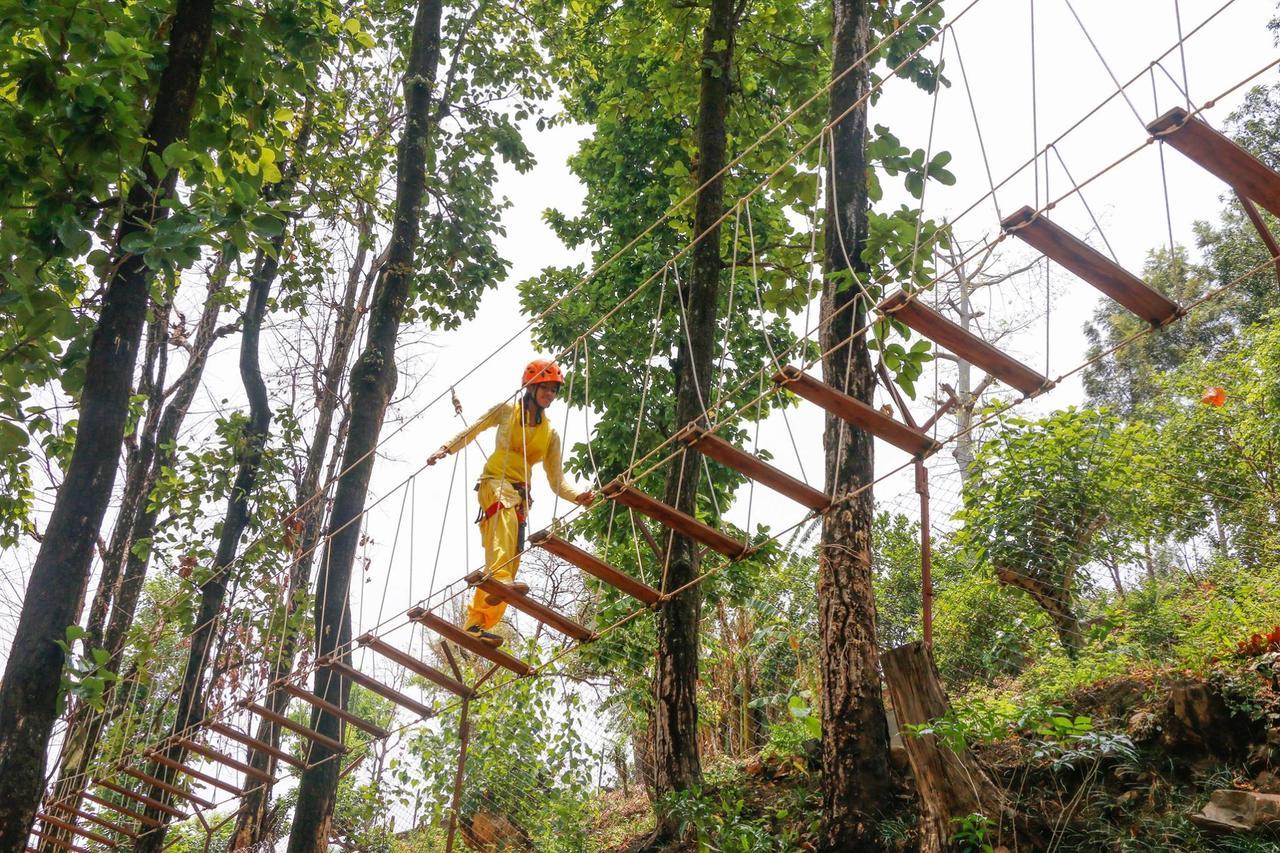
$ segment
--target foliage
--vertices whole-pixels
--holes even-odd
[[[1082,642],[1074,601],[1090,578],[1081,571],[1090,562],[1101,560],[1129,561],[1150,531],[1167,523],[1160,494],[1152,495],[1160,460],[1150,452],[1154,436],[1146,424],[1122,422],[1106,410],[1086,411],[1070,408],[1036,421],[1013,417],[1003,417],[998,435],[983,445],[965,492],[964,527],[960,539],[1003,584],[1026,590],[1051,619],[1064,647],[1073,654]]]
[[[599,758],[581,738],[582,697],[549,678],[527,678],[511,681],[501,691],[472,700],[468,716],[470,730],[465,788],[460,817],[465,823],[481,812],[510,819],[538,850],[582,850],[590,822],[589,799]],[[445,718],[440,726],[418,729],[410,739],[407,746],[421,778],[425,825],[441,825],[448,820],[459,744],[457,712]]]

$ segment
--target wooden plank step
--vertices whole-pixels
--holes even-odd
[[[618,480],[613,480],[600,491],[603,497],[616,501],[654,519],[681,534],[698,541],[725,556],[736,559],[746,554],[749,549],[745,544],[728,536],[685,513],[657,500]]]
[[[384,657],[427,679],[433,683],[461,697],[472,698],[476,692],[464,683],[394,647],[371,634],[367,633],[357,638],[357,642],[370,648]]]
[[[100,797],[90,792],[85,792],[84,798],[128,818],[151,827],[158,827],[163,825],[161,821],[142,813]]]
[[[163,802],[133,791],[104,779],[99,778],[94,780],[95,784],[121,795],[134,800],[140,804],[168,815],[178,820],[182,820],[189,816],[180,810]]]
[[[406,708],[424,718],[435,716],[434,709],[394,689],[348,665],[339,660],[327,658],[318,661],[318,665],[328,669]]]
[[[548,530],[541,530],[529,536],[529,542],[568,562],[600,580],[639,600],[648,606],[653,606],[661,600],[661,595],[658,590],[629,576],[606,563],[594,555],[553,534]]]
[[[59,828],[73,834],[87,838],[110,848],[114,848],[118,845],[116,841],[98,833],[77,826],[73,823],[56,818],[50,815],[41,813],[36,816],[37,820]]]
[[[318,743],[337,753],[344,754],[349,750],[339,741],[322,734],[308,727],[253,701],[246,700],[241,703],[242,707],[278,725],[314,742]]]
[[[457,626],[420,607],[413,607],[406,613],[410,620],[420,623],[446,640],[511,671],[520,676],[526,676],[532,672],[532,666],[472,636]]]
[[[828,495],[797,478],[740,449],[696,424],[689,424],[677,435],[677,439],[696,449],[700,453],[776,491],[817,512],[825,511],[830,505],[831,501]]]
[[[896,420],[873,407],[811,376],[794,366],[789,365],[774,375],[773,381],[859,428],[915,456],[923,457],[935,451],[940,445],[927,435]]]
[[[79,809],[71,809],[64,806],[57,807],[60,811],[64,810],[82,819],[93,823],[119,835],[132,839],[137,838],[137,833],[126,827],[105,819],[97,814]]]
[[[1148,286],[1139,278],[1026,205],[1002,221],[1002,228],[1030,245],[1138,316],[1156,326],[1161,326],[1181,315],[1182,310],[1177,304]]]
[[[470,585],[478,587],[486,594],[495,597],[551,627],[555,630],[580,642],[588,642],[596,639],[596,634],[588,628],[524,594],[517,591],[507,584],[492,578],[486,578],[485,572],[479,571],[468,575],[465,579]]]
[[[298,769],[305,769],[306,764],[288,752],[272,746],[232,727],[216,721],[212,721],[207,724],[208,729],[240,743],[254,750],[258,750]]]
[[[944,347],[957,356],[974,365],[1025,395],[1032,395],[1048,385],[1048,379],[929,307],[899,290],[879,304],[878,309],[900,321],[918,333]]]
[[[188,751],[205,757],[264,783],[274,783],[274,777],[267,773],[214,749],[186,738],[179,738],[176,742]]]
[[[275,685],[280,689],[332,715],[342,719],[378,739],[384,739],[390,736],[389,731],[336,705],[289,681],[280,681]]]
[[[1189,115],[1184,108],[1173,108],[1148,125],[1146,130],[1154,136],[1165,141],[1180,152],[1254,202],[1280,217],[1280,176],[1239,145],[1200,119]]]
[[[167,783],[156,777],[130,767],[122,767],[122,772],[144,783],[155,786],[173,795],[187,800],[202,808],[209,809],[214,808],[214,803],[197,796],[177,786]]]
[[[202,772],[169,758],[161,752],[152,750],[147,753],[148,759],[155,762],[169,767],[194,779],[222,789],[235,796],[242,796],[244,792],[233,783]]]
[[[60,839],[53,835],[40,830],[33,829],[30,834],[43,839],[51,845],[66,850],[75,851],[75,853],[94,853],[89,848],[81,847],[75,845],[67,841]]]

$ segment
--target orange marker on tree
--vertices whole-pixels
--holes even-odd
[[[1211,386],[1206,388],[1201,398],[1202,403],[1215,407],[1221,407],[1226,402],[1226,393],[1224,388],[1217,386]]]

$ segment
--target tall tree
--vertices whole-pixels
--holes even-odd
[[[689,278],[676,289],[683,310],[675,382],[675,424],[706,423],[706,409],[711,399],[720,284],[723,267],[719,223],[724,211],[724,184],[721,174],[726,161],[726,130],[737,23],[746,1],[712,0],[703,34],[700,92],[696,130],[699,192],[695,204],[693,233],[702,240],[694,248]],[[699,628],[703,591],[694,585],[666,601],[656,618],[657,648],[653,712],[655,793],[660,797],[689,789],[702,781],[697,726],[697,690],[699,663]],[[686,448],[668,470],[665,502],[690,515],[695,513],[701,473],[701,456]],[[669,593],[685,586],[699,574],[699,561],[694,541],[672,532],[666,545],[662,592]],[[659,808],[657,840],[677,840],[679,827],[668,811]]]
[[[826,489],[841,503],[824,516],[819,547],[818,597],[820,642],[823,798],[819,849],[831,852],[873,848],[869,819],[888,798],[888,734],[881,692],[872,574],[874,437],[827,413],[824,432]],[[820,316],[824,380],[857,399],[872,404],[876,379],[865,336],[854,333],[863,328],[872,305],[867,295],[870,267],[863,258],[869,231],[866,140],[870,70],[863,58],[870,44],[871,12],[869,0],[833,0],[832,74],[837,79],[830,93],[831,154],[824,239],[824,277]]]
[[[173,168],[158,173],[156,164],[169,146],[187,137],[212,28],[213,0],[178,0],[171,23],[168,56],[152,108],[139,178],[130,188],[124,214],[111,251],[114,264],[85,367],[87,380],[79,404],[79,428],[75,447],[33,570],[0,691],[0,849],[18,849],[24,842],[40,797],[45,752],[55,716],[64,654],[59,645],[84,595],[94,544],[112,491],[152,276],[142,253],[130,250],[132,236],[144,233],[167,216],[178,173]]]
[[[315,620],[318,658],[339,653],[345,656],[351,633],[348,598],[351,571],[360,536],[359,517],[363,509],[383,419],[397,380],[395,356],[397,338],[411,290],[420,225],[420,210],[427,183],[427,155],[434,136],[432,103],[440,54],[443,0],[419,0],[416,7],[405,78],[405,122],[399,146],[395,212],[386,260],[374,289],[365,346],[350,374],[352,418],[330,519],[329,536],[317,581]],[[337,753],[321,744],[312,744],[308,768],[302,775],[288,849],[294,853],[326,849],[338,785]],[[345,708],[347,691],[343,682],[322,668],[315,675],[315,694]],[[334,739],[341,738],[341,721],[329,713],[317,712],[312,719],[314,729]]]

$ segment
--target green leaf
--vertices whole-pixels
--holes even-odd
[[[5,454],[13,453],[26,445],[28,437],[26,431],[12,422],[0,420],[0,453]]]
[[[107,30],[102,34],[109,50],[114,54],[118,56],[125,55],[131,51],[129,40],[124,37],[121,33],[113,30]]]
[[[57,232],[59,239],[73,255],[77,256],[88,250],[91,245],[92,241],[89,235],[82,227],[78,221],[73,218],[62,221],[58,226]]]
[[[376,43],[372,36],[368,32],[360,31],[355,36],[355,41],[365,49],[371,49],[375,47]]]

